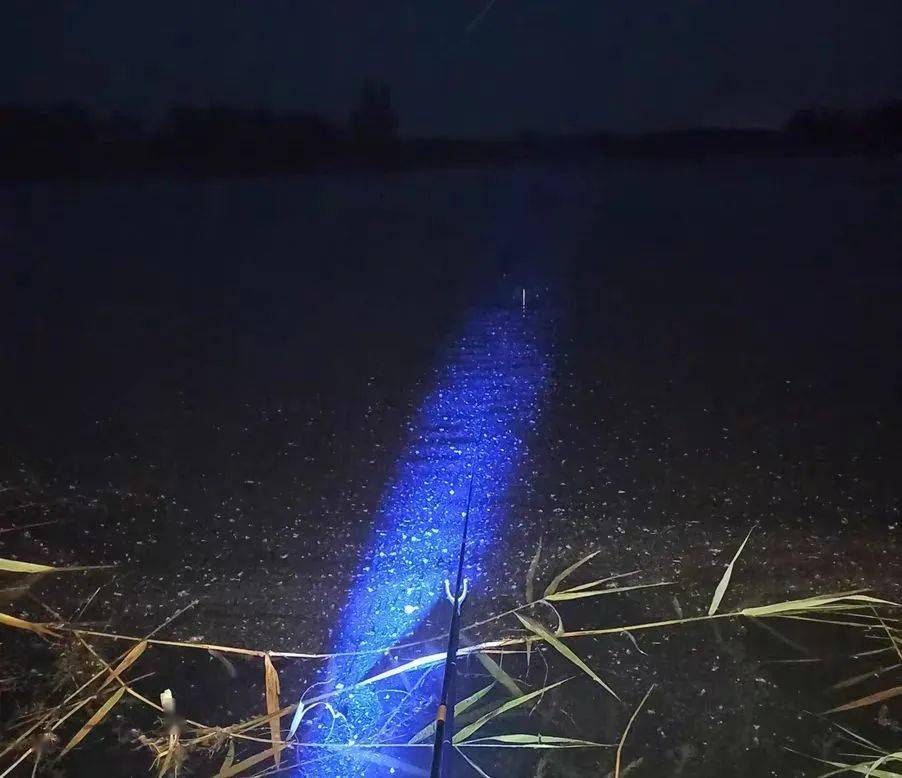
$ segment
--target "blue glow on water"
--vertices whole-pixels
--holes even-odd
[[[342,617],[334,651],[353,652],[389,647],[411,633],[444,595],[444,578],[454,578],[471,471],[477,470],[469,529],[466,573],[472,589],[478,590],[487,554],[503,530],[503,499],[523,455],[527,438],[536,422],[549,372],[542,332],[518,310],[493,310],[475,316],[447,355],[446,365],[438,371],[434,385],[409,427],[409,441],[379,505],[370,546]],[[318,717],[313,738],[348,743],[374,739],[397,702],[397,691],[375,686],[340,695],[334,703],[340,718]],[[336,659],[329,668],[329,684],[349,685],[364,678],[382,659],[381,653]],[[304,774],[332,776],[387,774],[386,769],[368,773],[368,765],[334,754]],[[431,671],[437,684],[441,670]]]

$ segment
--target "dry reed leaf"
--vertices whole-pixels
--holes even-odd
[[[269,748],[242,761],[237,764],[228,767],[218,773],[214,778],[230,778],[241,773],[267,759],[274,756],[274,748]]]
[[[625,728],[618,745],[615,759],[614,778],[620,778],[621,774],[621,760],[623,747],[629,732],[635,720],[651,694],[655,687],[654,683],[648,690],[639,704],[632,714]]]
[[[47,520],[49,521],[34,522],[21,525],[17,525],[9,527],[0,528],[0,534],[3,534],[11,532],[19,531],[46,526],[58,523],[58,520]],[[0,493],[4,490],[0,489]]]
[[[305,706],[303,700],[299,700],[296,706],[289,730],[287,740],[291,741],[294,737],[303,717],[308,710]]]
[[[522,624],[531,631],[544,640],[617,699],[620,699],[616,693],[574,652],[542,625],[536,621],[520,614],[515,614]]]
[[[120,678],[121,674],[123,673],[136,662],[148,647],[147,641],[143,641],[131,649],[117,666],[112,670],[110,674],[100,687],[100,691],[105,688],[116,679]]]
[[[623,587],[614,587],[595,590],[589,590],[576,587],[572,590],[567,590],[546,596],[546,600],[551,602],[572,600],[605,595],[617,594],[634,590],[653,588],[673,585],[673,582],[657,582],[655,583],[634,585]]]
[[[18,759],[7,768],[0,776],[0,778],[5,778],[14,771],[16,767],[23,762],[34,753],[34,749],[29,748],[21,754]],[[32,774],[33,776],[36,772],[38,761],[38,756],[36,759]]]
[[[281,729],[280,724],[281,718],[278,714],[280,710],[279,698],[280,686],[278,675],[272,663],[269,655],[264,656],[266,702],[267,714],[270,718],[270,730],[273,747],[273,754],[276,767],[280,766],[282,746],[281,741]]]
[[[30,631],[42,635],[52,637],[57,637],[56,633],[42,625],[37,623],[27,621],[4,613],[0,613],[0,624],[7,626]]]
[[[878,765],[882,763],[882,759],[875,760],[856,764],[844,763],[818,758],[787,748],[786,750],[791,752],[800,754],[821,764],[839,768],[839,769],[826,773],[822,773],[819,778],[826,778],[848,772],[854,773],[866,776],[866,778],[902,778],[902,773],[886,771],[878,769]]]
[[[495,684],[492,683],[463,700],[455,704],[454,709],[454,713],[455,719],[478,702],[494,688]],[[434,737],[436,724],[434,720],[427,725],[418,732],[408,741],[408,745],[420,743]]]
[[[175,768],[174,772],[178,772],[178,766],[175,762],[175,756],[179,746],[180,734],[177,726],[171,726],[169,730],[166,756],[158,773],[158,778],[163,778],[175,763]]]
[[[0,753],[0,758],[22,746],[31,735],[45,724],[52,717],[53,712],[39,716],[35,723],[23,732],[19,733],[17,737],[9,742]],[[56,730],[67,720],[79,710],[94,699],[94,695],[84,698],[78,702],[64,715],[57,720],[50,728],[51,732]],[[0,778],[2,778],[11,772],[15,765],[13,765],[0,775]],[[29,748],[25,753],[30,754],[33,749]]]
[[[269,714],[262,714],[258,716],[231,726],[228,731],[234,735],[240,735],[269,722],[272,718],[277,717],[281,718],[292,713],[296,710],[297,705],[293,704],[284,707]]]
[[[543,599],[536,602],[543,604],[552,611],[557,619],[557,625],[554,634],[559,635],[565,632],[563,621],[560,613],[554,604],[543,598]]]
[[[601,551],[595,551],[590,554],[585,556],[570,566],[553,578],[553,579],[544,592],[544,597],[554,594],[560,585],[567,577],[581,566],[596,556]]]
[[[760,617],[791,615],[806,612],[810,613],[814,612],[829,611],[829,606],[836,603],[855,606],[859,609],[873,605],[881,605],[891,607],[902,607],[900,604],[862,594],[863,589],[846,592],[817,596],[759,606],[744,608],[738,612],[741,616]],[[860,624],[852,624],[851,626],[863,626]]]
[[[137,643],[146,640],[151,645],[210,651],[211,650],[245,656],[263,657],[267,652],[276,657],[311,659],[330,659],[334,655],[322,654],[309,654],[293,652],[270,652],[260,649],[251,649],[196,642],[178,641],[136,637],[122,634],[65,627],[61,627],[61,630],[83,637],[93,637],[117,641],[128,641]]]
[[[625,573],[615,574],[602,579],[599,579],[570,587],[563,591],[572,592],[576,592],[602,585],[613,581],[638,574],[640,570],[635,570]]]
[[[492,677],[496,681],[509,691],[512,697],[517,697],[522,695],[523,691],[516,682],[502,667],[486,654],[480,653],[476,654],[477,659]]]
[[[839,706],[829,710],[825,713],[833,713],[868,706],[897,696],[902,695],[902,686],[897,686],[892,688],[886,689]]]
[[[844,689],[870,679],[876,678],[885,673],[896,669],[902,667],[902,664],[896,662],[896,664],[885,666],[878,668],[869,670],[866,672],[839,682],[829,688],[836,690]]]
[[[728,587],[732,574],[734,566],[737,561],[756,526],[755,524],[751,529],[739,547],[736,553],[726,569],[721,579],[716,588],[708,611],[708,615],[714,615],[719,607]]]
[[[88,570],[101,569],[106,566],[83,566],[55,567],[42,564],[25,562],[4,558],[0,558],[0,571],[6,572],[34,574],[84,571]]]
[[[516,745],[523,748],[545,749],[606,748],[614,748],[614,744],[602,743],[573,738],[538,734],[504,734],[472,739],[468,740],[467,745],[482,744],[495,744]]]
[[[220,767],[219,772],[222,773],[233,766],[235,755],[235,749],[234,740],[229,739],[228,749],[225,757]]]
[[[125,692],[125,687],[120,687],[88,720],[63,749],[60,753],[60,758],[80,743],[105,717],[110,711],[119,701]]]
[[[488,774],[482,768],[466,755],[460,748],[456,748],[457,752],[464,761],[482,778],[493,778]]]
[[[497,708],[487,713],[471,724],[463,728],[453,736],[453,744],[458,746],[462,744],[477,731],[489,721],[507,711],[519,706],[540,695],[571,680],[568,678],[536,690],[513,700],[510,700],[504,703]]]

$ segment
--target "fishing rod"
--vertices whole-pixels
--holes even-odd
[[[446,750],[453,748],[454,724],[454,709],[456,701],[457,655],[459,646],[460,616],[461,606],[467,595],[468,585],[464,575],[468,530],[474,490],[474,484],[480,460],[480,450],[477,446],[470,474],[466,504],[463,519],[463,525],[455,587],[452,594],[449,581],[445,579],[445,587],[447,598],[452,606],[452,610],[440,698],[435,723],[435,733],[430,774],[430,778],[446,778],[450,775],[444,755]],[[522,290],[521,305],[522,316],[526,317],[526,291],[525,286]],[[483,441],[484,421],[477,437],[481,445]]]
[[[430,778],[444,778],[448,775],[447,762],[443,761],[445,751],[451,749],[454,732],[454,708],[456,700],[457,654],[459,645],[460,609],[467,592],[467,581],[464,577],[465,558],[468,528],[474,487],[475,465],[470,475],[467,499],[464,515],[462,536],[459,554],[457,576],[453,595],[447,578],[445,582],[447,596],[452,605],[452,611],[440,699],[435,722],[435,733]]]

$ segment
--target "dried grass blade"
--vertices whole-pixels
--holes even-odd
[[[16,531],[23,531],[23,530],[46,526],[58,523],[57,519],[47,521],[35,522],[22,525],[11,526],[11,527],[0,528],[0,534],[3,534]],[[5,491],[0,488],[0,492]]]
[[[291,740],[297,732],[303,718],[308,709],[304,704],[304,700],[298,700],[298,704],[294,707],[294,715],[291,719],[291,725],[288,729],[288,735],[287,740]]]
[[[528,617],[516,614],[518,618],[525,627],[547,642],[560,653],[585,673],[603,688],[617,699],[620,699],[616,693],[574,652],[540,623]]]
[[[658,582],[654,583],[635,585],[624,587],[616,587],[597,590],[568,590],[549,595],[545,599],[549,601],[565,601],[605,595],[617,594],[633,590],[652,588],[673,585],[673,582]]]
[[[902,663],[896,663],[896,664],[885,666],[875,669],[869,670],[866,672],[836,683],[830,688],[834,690],[838,690],[850,687],[866,680],[876,678],[885,673],[896,669],[902,667]]]
[[[24,620],[4,613],[0,613],[0,624],[11,627],[33,632],[44,636],[53,637],[59,637],[56,633],[41,624]]]
[[[720,613],[713,616],[704,615],[659,621],[586,630],[567,631],[557,637],[563,638],[571,638],[594,637],[605,635],[621,634],[627,631],[632,632],[674,626],[679,626],[718,619],[731,618],[743,614],[737,613]],[[508,641],[507,646],[514,645],[513,641]]]
[[[110,674],[100,687],[101,691],[120,676],[124,672],[136,662],[148,647],[147,641],[143,641],[131,649],[117,666],[112,670]]]
[[[854,601],[860,597],[864,597],[868,600],[875,600],[875,604],[895,605],[885,600],[877,600],[862,594],[863,590],[850,591],[820,595],[765,605],[745,608],[738,611],[741,615],[753,617],[779,615],[790,613],[817,611],[827,605],[849,601]]]
[[[866,631],[870,629],[869,625],[858,622],[823,618],[818,615],[806,616],[790,613],[783,614],[775,614],[775,618],[782,618],[787,620],[791,620],[814,623],[823,625],[827,624],[858,629]]]
[[[60,627],[61,631],[84,637],[93,637],[119,641],[140,642],[145,639],[150,645],[155,645],[207,651],[213,650],[221,652],[247,656],[263,657],[267,652],[263,650],[242,648],[195,642],[143,638],[127,635],[92,630],[76,629],[65,627]],[[325,654],[309,654],[286,652],[269,652],[272,656],[314,659],[327,659],[333,656]]]
[[[902,695],[902,686],[898,686],[880,691],[828,710],[826,713],[832,713],[844,711],[867,706]]]
[[[817,778],[826,778],[849,772],[857,773],[874,778],[902,778],[902,773],[893,772],[877,769],[874,762],[869,762],[857,764],[849,764],[832,761],[810,756],[811,755],[801,754],[822,764],[838,768],[829,772],[820,774]],[[788,748],[786,750],[795,753],[801,753]]]
[[[596,586],[626,577],[638,574],[640,570],[636,570],[628,572],[612,575],[602,579],[598,579],[571,587],[562,591],[574,592],[596,587]]]
[[[106,716],[110,711],[119,701],[125,693],[125,687],[121,687],[116,691],[107,700],[88,720],[63,749],[60,753],[60,757],[62,757],[80,743]]]
[[[274,760],[276,767],[280,767],[281,753],[283,746],[281,742],[281,718],[279,714],[280,708],[279,698],[280,690],[280,684],[278,675],[272,663],[270,656],[268,654],[264,657],[266,702],[267,714],[270,718],[269,722]]]
[[[447,652],[438,652],[419,657],[369,677],[350,686],[345,686],[343,692],[370,685],[407,672],[424,668],[443,661],[447,658]],[[463,649],[459,652],[460,656],[470,653],[474,653],[486,646],[494,645],[496,641],[469,649]],[[310,704],[336,695],[338,693],[334,691],[319,695],[309,700]]]
[[[308,709],[307,709],[302,699],[296,705],[293,717],[290,726],[287,739],[289,741],[293,739],[304,715]]]
[[[24,753],[1,774],[0,773],[0,778],[4,778],[14,771],[17,766],[21,763],[27,759],[33,752],[33,748],[28,748]]]
[[[708,615],[714,615],[719,607],[729,585],[734,566],[745,547],[756,525],[750,529],[748,534],[740,545],[736,553],[726,569],[721,579],[716,588],[708,610]]]
[[[561,583],[571,574],[584,564],[596,556],[601,550],[597,550],[582,558],[557,575],[553,579],[544,592],[544,597],[554,594],[558,589]]]
[[[485,772],[482,768],[470,759],[460,748],[456,748],[457,752],[480,777],[481,778],[493,778],[489,774]]]
[[[495,684],[493,683],[481,689],[472,695],[457,703],[454,708],[455,719],[459,717],[467,710],[477,703],[484,697],[494,688]],[[414,735],[408,742],[409,745],[420,743],[433,737],[435,730],[435,722],[433,721]]]
[[[228,731],[233,735],[238,736],[264,724],[267,724],[273,717],[277,717],[281,718],[294,712],[297,708],[297,704],[292,704],[270,714],[264,714],[231,726]]]
[[[269,748],[242,761],[237,764],[228,767],[218,773],[214,778],[228,778],[237,775],[267,759],[274,756],[275,749]]]
[[[169,731],[166,755],[165,759],[158,773],[158,778],[163,778],[172,766],[175,759],[176,752],[179,747],[180,734],[177,726],[172,726]]]
[[[514,708],[519,706],[540,695],[566,682],[571,679],[565,679],[555,683],[533,691],[513,700],[509,700],[493,710],[487,713],[471,724],[462,729],[454,735],[453,741],[454,745],[461,744],[492,719]]]
[[[804,655],[810,655],[810,652],[798,642],[791,639],[766,621],[759,619],[753,619],[751,623],[768,633],[781,642]]]
[[[557,625],[554,634],[559,635],[565,632],[563,621],[560,613],[554,605],[546,599],[543,599],[539,601],[550,609],[551,609],[557,619]]]
[[[613,748],[615,745],[566,737],[552,736],[537,734],[506,734],[502,735],[490,736],[469,740],[460,747],[472,747],[481,744],[489,745],[498,743],[503,744],[512,744],[530,748]]]
[[[4,558],[0,558],[0,571],[4,572],[34,574],[69,572],[103,569],[109,566],[79,566],[57,567],[42,564],[26,562]]]
[[[487,654],[479,653],[475,656],[496,682],[508,690],[512,697],[517,697],[522,695],[523,691],[512,677],[496,662]]]
[[[625,728],[618,745],[616,755],[615,761],[614,778],[620,778],[621,773],[620,770],[623,747],[629,732],[635,720],[651,694],[655,687],[654,683],[649,689],[632,714]]]
[[[221,765],[218,771],[221,773],[228,769],[233,765],[235,756],[235,747],[234,740],[230,739],[227,752]]]
[[[859,743],[872,750],[877,753],[882,752],[882,749],[874,743],[858,733],[834,721],[835,722],[830,722],[833,726],[843,732],[851,738],[853,742]]]

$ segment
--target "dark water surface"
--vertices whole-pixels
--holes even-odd
[[[100,586],[81,620],[117,632],[142,635],[197,598],[199,603],[165,630],[166,637],[278,650],[329,651],[339,637],[341,612],[359,581],[381,501],[414,434],[411,425],[476,310],[516,316],[528,289],[528,313],[547,341],[549,377],[540,414],[499,503],[504,530],[485,560],[485,580],[468,601],[471,621],[522,602],[529,562],[543,538],[538,590],[564,567],[590,551],[600,551],[580,580],[640,569],[637,581],[674,580],[673,588],[571,604],[563,613],[570,630],[703,613],[725,565],[752,524],[758,523],[724,602],[730,608],[865,586],[900,599],[900,321],[902,317],[902,167],[893,162],[756,160],[677,165],[620,162],[594,167],[231,181],[151,181],[102,185],[43,184],[0,191],[0,357],[0,508],[4,527],[49,519],[53,525],[0,535],[0,555],[51,563],[116,564],[116,570],[34,584],[43,601],[69,615]],[[831,738],[825,723],[804,714],[842,701],[825,686],[860,669],[833,665],[858,648],[846,633],[786,629],[820,664],[774,665],[765,660],[800,656],[753,625],[722,622],[573,644],[625,700],[622,706],[584,678],[556,691],[535,711],[493,731],[541,732],[611,742],[651,682],[657,689],[632,733],[625,763],[644,757],[629,775],[817,775],[819,768],[783,749],[826,754]],[[227,724],[263,709],[260,661],[234,660],[234,679],[218,659],[201,651],[170,655],[156,649],[155,676],[140,683],[151,699],[170,686],[186,716]],[[508,755],[476,755],[492,775],[607,775],[610,753]],[[130,719],[124,716],[69,763],[72,776],[100,757],[111,775],[139,775],[150,761],[126,744]],[[290,701],[318,677],[316,663],[279,663],[284,699]],[[417,635],[440,636],[448,611],[440,605],[422,619]],[[42,618],[31,601],[8,595],[2,610]],[[25,640],[3,633],[5,655],[32,658]],[[548,656],[555,679],[573,672]]]

